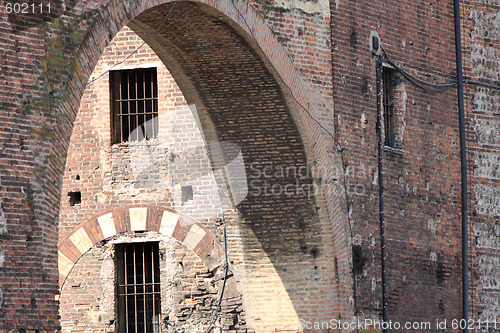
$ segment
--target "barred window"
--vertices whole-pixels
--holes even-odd
[[[156,68],[147,68],[145,69],[121,70],[110,72],[110,80],[112,119],[112,126],[111,130],[113,143],[129,142],[146,140],[156,138],[158,134],[158,98],[157,75]]]
[[[395,98],[394,93],[395,79],[396,77],[394,69],[387,67],[383,67],[382,73],[383,93],[384,120],[385,142],[385,146],[391,147],[395,147],[395,135],[394,112],[394,106]]]
[[[146,243],[139,243],[117,244],[115,248],[117,283],[117,291],[118,329],[120,333],[143,333],[158,332],[160,323],[160,294],[159,246],[157,242],[150,242]]]

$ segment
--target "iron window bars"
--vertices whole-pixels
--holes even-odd
[[[111,130],[113,143],[117,143],[139,141],[157,138],[158,134],[158,92],[157,73],[156,68],[146,68],[144,69],[120,70],[110,72],[111,105],[112,113],[112,126]]]
[[[394,84],[395,74],[395,70],[387,67],[383,67],[382,73],[383,95],[384,118],[384,122],[385,140],[384,145],[390,147],[395,147],[395,139],[394,116],[394,100],[395,102],[394,90],[395,82]]]

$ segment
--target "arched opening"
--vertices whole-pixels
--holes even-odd
[[[339,282],[339,268],[333,259],[336,255],[345,258],[347,244],[342,244],[343,235],[332,235],[332,222],[328,215],[313,162],[313,153],[301,115],[283,82],[277,79],[276,69],[282,76],[287,72],[292,81],[297,74],[293,68],[286,69],[289,59],[281,58],[285,68],[275,69],[244,31],[247,27],[238,26],[228,14],[238,17],[233,9],[226,9],[224,13],[204,4],[191,2],[178,2],[172,10],[172,3],[159,5],[144,11],[131,7],[138,15],[127,24],[139,35],[146,40],[172,74],[189,104],[196,106],[206,142],[217,142],[215,146],[207,145],[213,169],[228,164],[224,157],[233,156],[231,151],[225,151],[225,144],[229,143],[240,150],[246,177],[247,193],[231,207],[228,222],[231,267],[243,296],[243,301],[248,327],[260,331],[296,329],[300,320],[311,322],[325,322],[345,312],[345,294],[341,291],[347,288]],[[88,66],[97,62],[98,55],[93,54],[82,71],[75,72],[73,77],[89,78]],[[103,25],[95,24],[93,32],[96,39],[89,42],[101,45]],[[294,88],[299,99],[307,100],[308,96],[299,80]],[[150,39],[152,33],[171,9],[167,24],[162,26]],[[75,102],[66,100],[61,104],[76,113]],[[116,18],[110,26],[124,24],[123,18]],[[276,51],[271,62],[281,63]],[[253,22],[256,27],[264,28]]]

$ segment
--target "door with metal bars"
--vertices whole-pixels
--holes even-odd
[[[117,244],[115,248],[117,283],[117,291],[118,329],[120,333],[155,333],[160,331],[160,295],[159,247],[157,242],[148,242],[146,243],[139,243]]]

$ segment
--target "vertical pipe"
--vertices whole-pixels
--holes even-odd
[[[462,63],[461,36],[459,0],[454,0],[454,20],[455,40],[456,62],[457,86],[457,97],[459,116],[460,155],[461,159],[461,197],[462,229],[462,316],[466,323],[468,322],[468,226],[467,219],[468,215],[467,198],[467,163],[466,144],[465,121],[464,107],[463,86],[463,72]],[[462,332],[469,332],[466,326]]]
[[[386,259],[385,236],[385,230],[383,193],[384,189],[383,187],[382,158],[382,116],[381,97],[382,93],[381,90],[382,62],[378,56],[376,59],[376,78],[377,100],[377,125],[376,125],[378,140],[378,171],[379,193],[379,204],[380,226],[381,248],[382,291],[383,321],[388,323],[387,304],[386,268]],[[388,329],[384,329],[383,332],[386,333]]]

